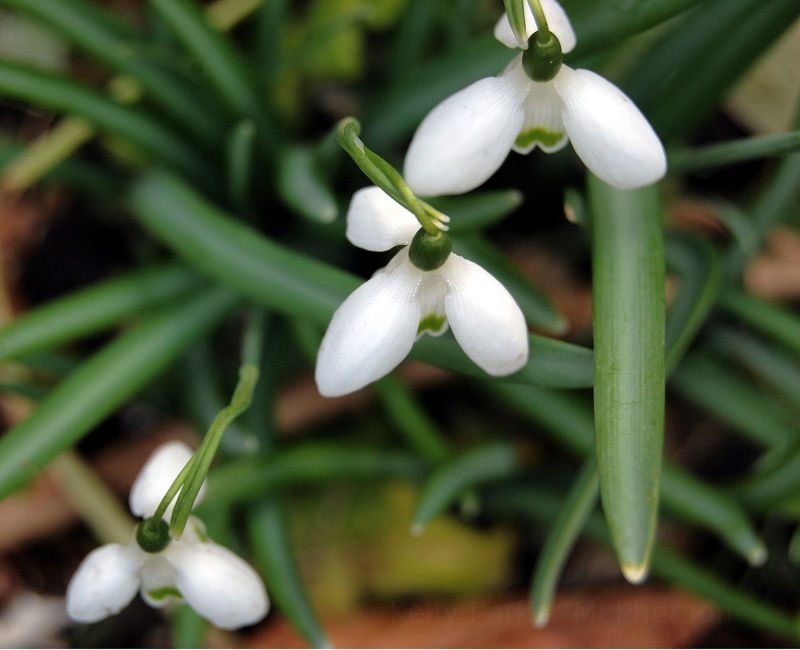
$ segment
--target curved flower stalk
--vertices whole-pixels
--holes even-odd
[[[526,364],[528,356],[528,331],[522,312],[504,286],[478,265],[450,252],[449,238],[444,234],[432,235],[421,229],[416,217],[376,186],[356,191],[347,214],[347,238],[355,245],[370,251],[385,251],[399,245],[403,247],[388,264],[348,297],[335,313],[322,342],[317,359],[315,377],[320,394],[330,397],[343,395],[359,389],[387,374],[407,356],[417,338],[426,332],[437,337],[451,327],[456,339],[469,357],[489,374],[499,376],[511,374]]]
[[[266,615],[269,603],[263,583],[254,569],[238,556],[209,539],[202,521],[192,515],[181,539],[166,539],[166,546],[159,550],[144,551],[136,535],[127,546],[108,544],[96,549],[85,558],[69,583],[66,600],[68,614],[75,621],[92,623],[117,613],[128,605],[138,591],[149,605],[160,608],[171,602],[184,600],[199,614],[221,629],[234,629],[257,622]],[[129,500],[130,509],[135,515],[145,518],[152,517],[170,485],[192,456],[190,449],[182,442],[170,442],[159,447],[144,466],[133,485]],[[171,505],[162,521],[166,533],[166,519],[171,511]]]
[[[541,5],[558,49],[558,59],[548,79],[536,82],[522,57],[532,57],[528,45],[536,40],[536,22],[526,0],[525,6],[528,43],[520,45],[505,13],[498,23],[494,32],[497,39],[510,48],[521,47],[527,51],[516,57],[501,75],[480,80],[444,100],[427,115],[415,133],[405,159],[404,176],[414,192],[424,196],[465,193],[482,184],[499,168],[511,150],[526,154],[538,146],[547,153],[561,150],[570,140],[579,157],[594,174],[607,183],[622,189],[631,189],[651,184],[661,179],[666,171],[666,156],[660,140],[642,113],[621,90],[594,72],[562,65],[560,56],[574,48],[577,39],[565,12],[555,0],[541,0]]]

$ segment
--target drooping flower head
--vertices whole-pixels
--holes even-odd
[[[457,341],[472,360],[489,374],[499,376],[511,374],[526,364],[528,355],[528,331],[521,310],[503,285],[480,266],[450,252],[449,242],[423,231],[412,213],[397,203],[378,187],[368,187],[355,193],[347,215],[347,238],[355,245],[370,251],[385,251],[399,245],[403,247],[388,264],[348,297],[335,313],[323,339],[318,355],[315,376],[320,394],[331,397],[343,395],[361,388],[387,374],[407,356],[417,338],[423,334],[442,335],[450,326]]]
[[[257,622],[266,615],[269,603],[263,583],[252,567],[234,553],[210,540],[201,520],[192,515],[181,538],[169,540],[162,548],[143,549],[135,536],[128,545],[108,544],[96,549],[85,558],[71,580],[67,590],[67,612],[73,620],[81,622],[96,622],[119,612],[131,602],[138,590],[148,605],[162,607],[171,602],[184,600],[199,614],[221,629],[234,629]],[[192,455],[190,449],[182,442],[170,442],[159,447],[144,466],[133,485],[129,499],[131,511],[136,515],[145,518],[152,517],[167,490]],[[170,517],[171,505],[164,516]],[[167,527],[166,520],[162,520],[165,532]]]
[[[547,153],[561,150],[569,140],[585,165],[602,180],[618,188],[631,189],[651,184],[663,177],[666,171],[666,158],[662,144],[645,117],[621,90],[594,72],[557,63],[550,79],[537,75],[534,53],[527,48],[536,38],[537,27],[534,16],[526,1],[525,16],[528,43],[518,43],[505,13],[495,27],[495,37],[508,47],[521,47],[527,51],[515,58],[501,75],[480,80],[444,100],[427,115],[414,135],[405,160],[404,175],[410,187],[418,194],[428,196],[465,193],[482,184],[499,168],[511,150],[526,154],[538,146]],[[550,31],[560,45],[560,52],[567,53],[576,46],[576,36],[563,9],[555,0],[540,0]]]

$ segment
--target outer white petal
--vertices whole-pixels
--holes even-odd
[[[528,332],[524,317],[517,303],[501,283],[480,266],[457,255],[452,255],[441,269],[448,284],[448,291],[445,303],[448,321],[457,341],[472,360],[489,374],[499,376],[511,374],[524,366],[528,358]]]
[[[76,621],[89,623],[98,621],[117,613],[130,603],[139,587],[138,569],[145,560],[144,553],[133,544],[126,546],[115,544],[108,544],[93,551],[84,559],[68,585],[66,597],[66,605],[69,616]]]
[[[413,345],[420,319],[420,306],[415,296],[423,274],[408,262],[407,248],[403,248],[393,259],[384,271],[380,271],[350,295],[334,314],[321,344],[317,359],[315,377],[321,395],[332,397],[343,395],[363,387],[388,373],[405,358]]]
[[[412,190],[419,195],[428,196],[465,193],[481,185],[498,169],[507,156],[522,126],[524,115],[522,104],[530,86],[529,82],[517,74],[504,74],[500,76],[481,79],[444,100],[425,117],[413,137],[405,159],[404,176]]]
[[[346,236],[350,242],[361,248],[372,251],[384,251],[401,244],[408,244],[420,227],[416,217],[412,213],[392,199],[382,189],[372,186],[357,191],[353,196],[346,218],[347,224]]]
[[[561,44],[562,51],[566,53],[574,49],[576,42],[576,37],[566,12],[556,0],[541,0],[542,7],[550,30],[555,33]],[[527,43],[518,43],[512,29],[506,13],[505,12],[494,28],[495,38],[508,47],[527,49]],[[524,5],[527,39],[537,30],[535,18],[527,0]]]
[[[133,484],[129,497],[129,505],[132,512],[139,517],[146,518],[153,515],[169,487],[191,457],[193,452],[185,443],[178,441],[173,441],[164,444],[157,448],[145,464]],[[174,499],[165,514],[165,518],[170,518],[174,503]],[[204,483],[198,496],[196,503],[202,498],[206,487]]]
[[[164,551],[175,572],[175,586],[195,611],[218,627],[224,629],[233,629],[256,623],[266,615],[270,604],[263,582],[253,568],[242,559],[227,549],[213,542],[201,543],[176,542]]]
[[[568,139],[561,115],[561,101],[551,81],[543,83],[532,83],[530,91],[524,103],[525,117],[523,127],[516,140],[513,149],[519,153],[526,154],[538,146],[547,153],[552,153],[561,149],[568,143]]]
[[[605,182],[621,189],[631,189],[651,184],[661,179],[666,172],[666,156],[660,140],[647,120],[631,100],[618,88],[600,76],[590,71],[581,69],[576,70],[564,66],[554,80],[555,88],[562,101],[562,116],[570,139],[576,152],[590,170]]]

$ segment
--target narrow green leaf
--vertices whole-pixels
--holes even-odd
[[[666,264],[679,275],[680,283],[679,290],[669,310],[665,335],[666,359],[665,363],[667,375],[671,373],[677,365],[700,329],[706,321],[714,306],[722,286],[723,276],[722,261],[713,246],[703,240],[679,236],[669,236],[665,243]]]
[[[664,251],[659,194],[656,186],[633,191],[617,190],[590,175],[589,192],[592,214],[593,297],[595,354],[595,382],[594,393],[597,453],[602,501],[622,570],[628,580],[636,584],[645,579],[656,530],[664,419],[665,357],[664,351],[665,321]]]
[[[338,214],[336,198],[331,190],[330,184],[323,178],[317,166],[315,152],[311,147],[296,145],[286,148],[279,157],[278,164],[277,190],[288,206],[298,213],[312,220],[330,224]]]
[[[412,535],[421,535],[426,525],[445,510],[450,505],[467,489],[489,481],[507,477],[518,468],[518,457],[514,448],[504,443],[494,443],[480,446],[443,463],[424,484],[412,517]]]
[[[107,21],[97,19],[97,6],[83,0],[38,0],[34,3],[27,0],[0,0],[0,5],[5,5],[45,23],[92,56],[139,81],[151,100],[164,110],[177,122],[205,141],[219,141],[222,123],[208,107],[203,105],[202,97],[189,93],[187,86],[178,79],[136,56],[137,44],[108,29]]]
[[[790,558],[795,564],[800,565],[800,527],[798,527],[793,536],[790,542],[789,553]]]
[[[724,612],[732,617],[750,624],[755,628],[795,640],[800,638],[797,625],[790,615],[776,608],[736,586],[720,579],[716,574],[684,557],[660,543],[655,546],[652,561],[652,573],[666,582],[677,585],[719,605]],[[562,499],[560,495],[542,489],[525,486],[516,486],[514,490],[496,490],[485,498],[487,510],[514,517],[525,516],[548,525],[557,515]],[[590,516],[584,529],[585,535],[605,546],[611,546],[608,533],[600,516]]]
[[[290,486],[337,481],[367,481],[379,478],[394,478],[417,479],[424,475],[427,468],[417,457],[395,449],[388,449],[332,443],[308,442],[265,456],[253,456],[249,458],[237,459],[215,469],[209,477],[209,488],[202,508],[218,508],[227,503],[252,500],[262,494]]]
[[[777,412],[773,403],[747,379],[738,375],[731,366],[707,354],[696,353],[686,357],[670,378],[670,386],[675,388],[688,400],[702,407],[760,446],[781,448],[798,438],[798,433]]]
[[[99,129],[128,140],[176,169],[181,171],[205,187],[218,188],[220,183],[202,157],[172,131],[150,117],[140,109],[135,109],[118,104],[97,92],[77,84],[63,77],[43,72],[0,60],[0,94],[30,103],[39,107],[63,113],[80,115],[96,125]]]
[[[256,128],[252,120],[246,119],[239,122],[228,138],[226,166],[230,201],[241,211],[246,211],[250,194],[254,170],[255,142]]]
[[[756,512],[762,512],[769,509],[785,499],[796,495],[800,489],[800,448],[796,445],[790,452],[786,454],[775,463],[764,469],[757,468],[753,474],[738,482],[733,488],[733,494]]]
[[[782,155],[800,150],[800,130],[789,133],[751,137],[707,146],[699,149],[670,151],[668,157],[670,174],[685,174],[701,169],[717,167],[738,163],[756,159]]]
[[[177,176],[161,172],[155,172],[142,177],[133,187],[131,201],[134,214],[151,234],[171,248],[189,264],[223,284],[231,287],[255,302],[290,316],[306,318],[321,327],[327,326],[336,308],[359,284],[359,279],[343,271],[291,250],[269,240],[216,207]],[[530,341],[530,356],[528,365],[510,378],[515,381],[540,383],[555,387],[587,387],[592,385],[592,352],[585,348],[532,334]],[[488,376],[469,360],[451,336],[435,338],[425,336],[417,342],[410,356],[445,368],[481,377]]]
[[[607,48],[622,38],[647,30],[685,11],[695,5],[699,4],[702,0],[605,0],[601,2],[594,0],[564,0],[563,5],[569,16],[577,35],[577,45],[571,56],[577,58],[585,57]]]
[[[497,190],[471,193],[467,196],[437,197],[427,201],[437,209],[451,217],[449,234],[457,235],[491,227],[513,213],[522,203],[524,199],[522,193],[516,190]]]
[[[550,527],[543,547],[538,558],[531,586],[530,600],[534,621],[537,627],[542,627],[549,621],[552,602],[563,567],[589,516],[597,503],[599,494],[599,481],[596,460],[591,456],[585,463],[569,490],[554,521]]]
[[[771,181],[748,212],[752,217],[751,222],[759,243],[763,240],[768,231],[777,223],[788,220],[792,207],[796,206],[798,190],[800,186],[800,154],[792,154],[781,161],[775,174]],[[729,276],[734,277],[739,275],[748,257],[758,251],[760,246],[753,246],[741,249],[732,246],[726,261],[726,266]],[[800,115],[797,121],[800,127]]]
[[[205,291],[145,319],[134,329],[120,336],[92,357],[71,374],[42,401],[35,412],[0,439],[0,499],[20,487],[59,453],[72,445],[167,367],[183,351],[220,321],[235,306],[236,298],[231,294],[219,289]]]
[[[800,316],[775,303],[755,298],[737,289],[729,288],[721,293],[719,299],[719,307],[728,314],[735,317],[754,329],[784,346],[796,354],[800,354]]]
[[[710,342],[716,352],[740,363],[756,376],[770,385],[775,391],[781,395],[800,413],[800,365],[796,358],[788,357],[783,350],[751,335],[727,327],[716,328]]]
[[[677,518],[713,532],[732,548],[754,564],[762,561],[765,556],[765,546],[758,536],[743,508],[723,491],[700,480],[676,465],[665,460],[662,473],[661,495],[665,509]],[[532,386],[520,386],[502,382],[486,383],[486,389],[542,431],[549,432],[558,443],[579,456],[586,457],[594,454],[594,426],[591,409],[578,398],[565,393],[540,389]]]
[[[451,454],[450,446],[436,425],[418,402],[408,386],[394,374],[389,374],[373,385],[389,417],[398,429],[406,438],[411,448],[426,461],[434,465],[445,461]]]
[[[773,0],[766,4],[760,0],[706,0],[676,24],[668,34],[638,58],[637,64],[630,72],[624,88],[647,116],[663,140],[670,141],[686,136],[713,112],[725,91],[767,48],[793,21],[800,12],[796,0]]]
[[[230,41],[207,23],[199,7],[185,0],[149,0],[150,4],[180,40],[184,46],[196,59],[220,97],[239,115],[253,117],[259,113],[259,101],[244,63]]]
[[[516,269],[510,264],[506,257],[487,240],[478,233],[472,233],[453,237],[453,251],[482,266],[500,281],[515,299],[530,325],[557,335],[564,334],[568,328],[567,320],[552,304],[548,297],[534,286]]]
[[[54,300],[22,315],[0,330],[0,359],[18,358],[24,355],[53,348],[72,340],[102,331],[124,319],[136,316],[143,311],[175,299],[193,289],[198,289],[202,282],[192,271],[176,265],[165,265],[119,276]]]
[[[257,565],[265,577],[270,595],[275,602],[294,627],[313,648],[328,648],[333,646],[322,628],[305,590],[300,573],[291,550],[291,542],[283,503],[275,496],[265,498],[258,506],[251,507],[247,519],[250,544],[255,556]]]

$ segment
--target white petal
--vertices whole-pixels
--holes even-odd
[[[621,189],[631,189],[655,183],[666,174],[666,156],[660,140],[647,120],[631,100],[618,88],[600,76],[588,70],[573,70],[563,65],[561,70],[554,80],[555,87],[562,101],[562,116],[570,139],[577,154],[590,170],[605,182]]]
[[[437,271],[423,273],[417,296],[420,306],[420,319],[417,338],[427,333],[437,337],[443,334],[448,330],[445,308],[445,299],[447,287],[443,274]]]
[[[538,146],[547,153],[552,153],[561,149],[567,144],[568,139],[561,115],[561,101],[551,81],[543,83],[532,83],[531,89],[524,103],[525,117],[523,127],[516,140],[513,149],[519,153],[526,154]]]
[[[500,76],[481,79],[444,100],[425,117],[413,137],[404,162],[404,177],[413,191],[423,196],[465,193],[481,185],[498,169],[507,156],[521,128],[524,116],[522,104],[531,83],[517,74],[504,74]]]
[[[405,358],[413,345],[420,319],[420,308],[416,295],[423,271],[416,270],[409,262],[407,248],[403,248],[384,271],[380,271],[350,295],[334,314],[321,344],[317,359],[315,377],[320,394],[330,397],[343,395],[363,387],[388,373]]]
[[[501,283],[479,265],[454,254],[442,268],[443,273],[448,285],[448,291],[445,302],[448,320],[456,339],[470,359],[491,375],[500,376],[514,373],[526,364],[528,356],[528,331],[523,314],[513,298]]]
[[[360,189],[353,195],[347,215],[347,226],[346,235],[349,241],[360,248],[372,251],[384,251],[402,244],[408,244],[419,229],[420,224],[412,213],[392,199],[380,188],[374,186]]]
[[[138,569],[144,561],[144,552],[134,545],[124,546],[117,544],[108,544],[93,551],[85,558],[72,578],[67,589],[66,600],[67,612],[73,620],[90,623],[98,621],[117,613],[130,603],[139,587]]]
[[[139,517],[146,518],[153,515],[169,487],[191,457],[193,452],[185,443],[178,441],[173,441],[164,444],[157,448],[145,464],[133,484],[129,497],[129,505],[132,512]],[[165,514],[165,518],[169,520],[175,500],[173,499]],[[195,502],[199,502],[205,491],[205,481]]]
[[[213,542],[203,543],[178,542],[163,551],[175,570],[175,586],[195,611],[218,627],[224,629],[234,629],[258,622],[265,616],[269,607],[269,602],[263,582],[253,568],[242,559],[227,549]]]
[[[548,23],[548,27],[556,36],[559,40],[564,53],[570,52],[576,46],[576,37],[566,12],[556,0],[541,0],[542,8]],[[505,12],[494,28],[495,38],[508,47],[527,49],[527,39],[524,44],[518,43],[512,29],[506,13]],[[535,18],[527,0],[524,5],[527,38],[537,31]]]

